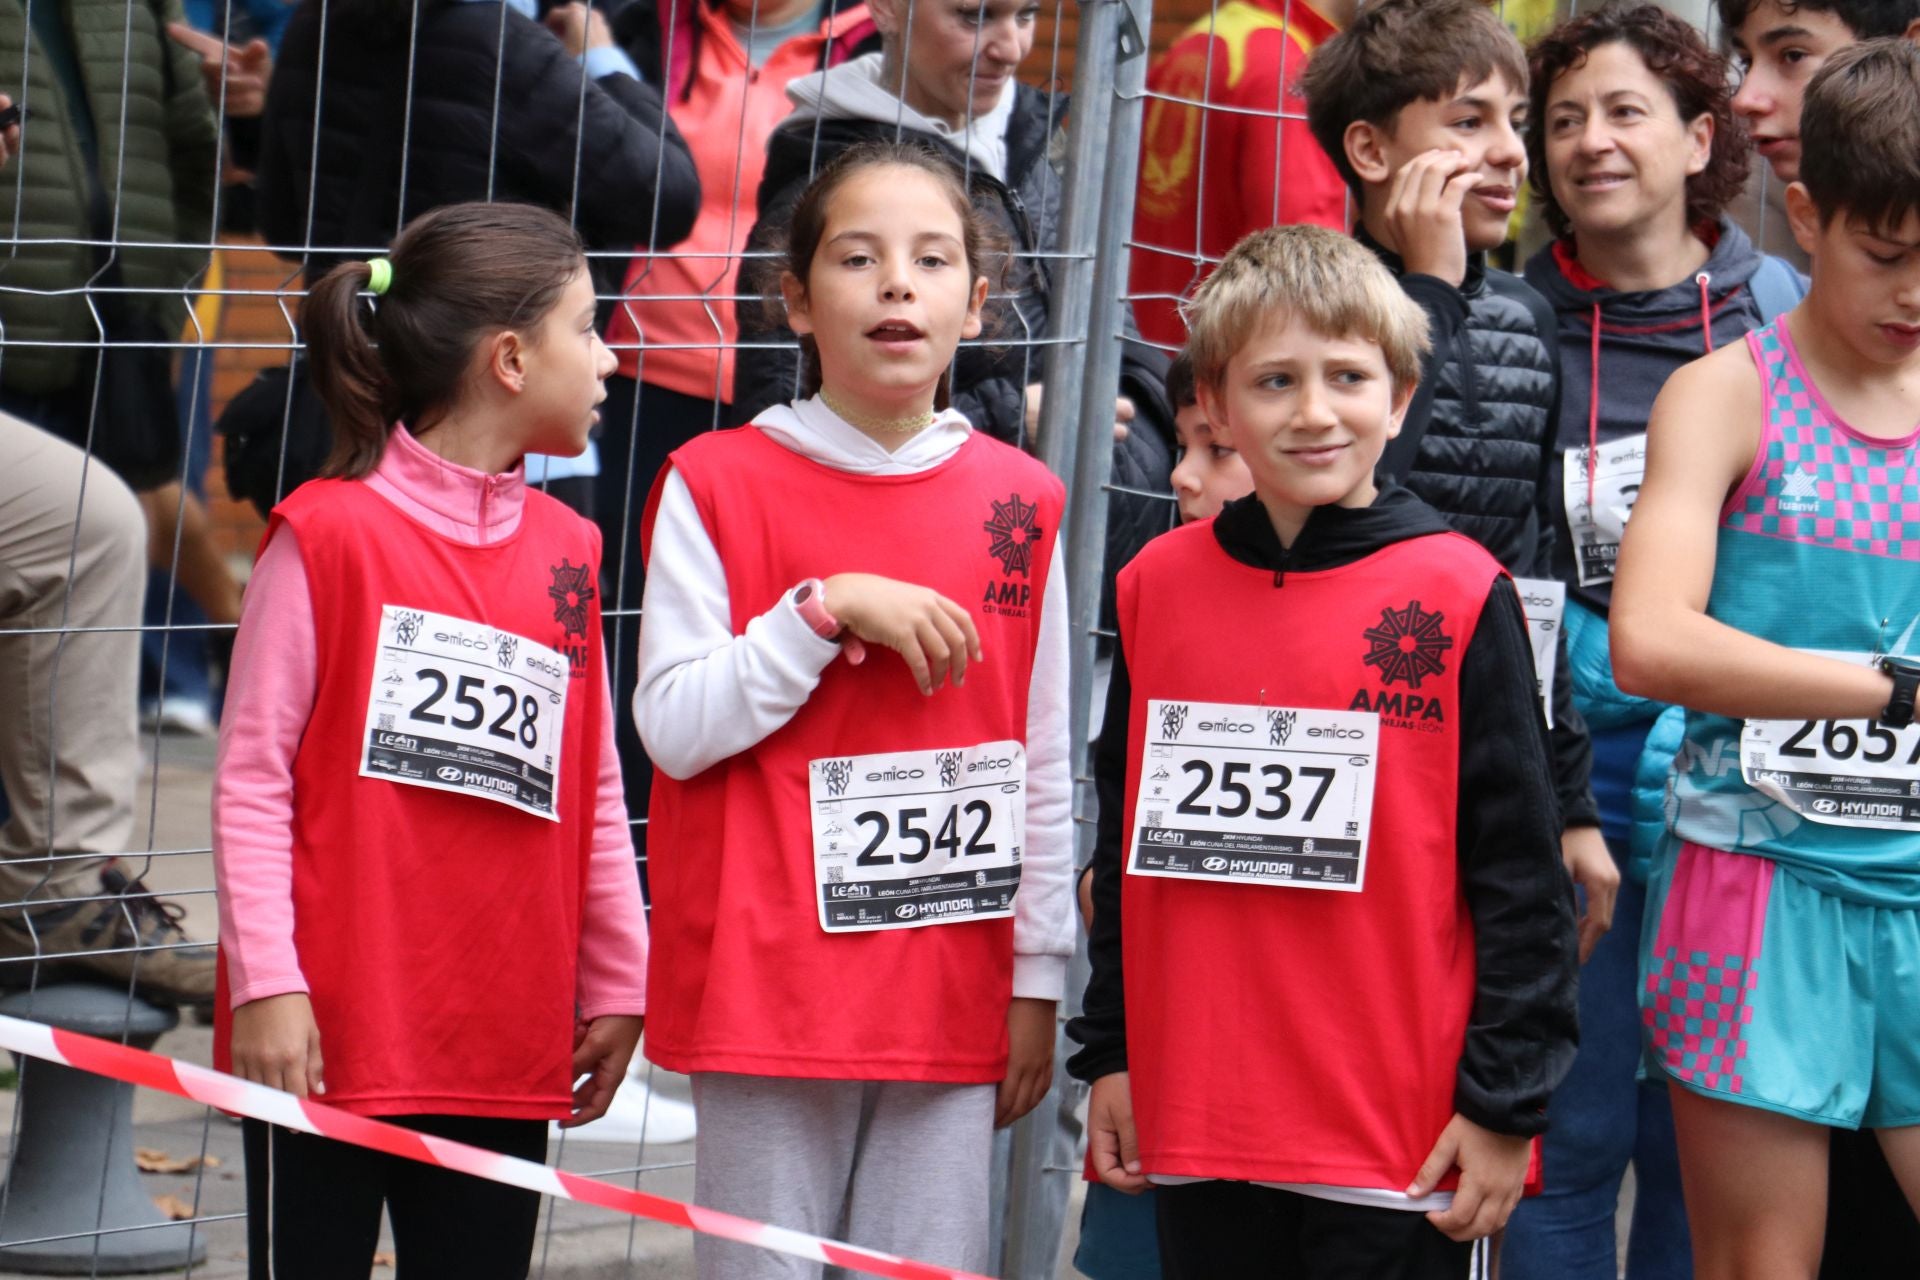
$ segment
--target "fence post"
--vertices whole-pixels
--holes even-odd
[[[1087,763],[1096,631],[1106,568],[1107,489],[1112,463],[1113,401],[1119,386],[1129,250],[1140,140],[1152,0],[1089,0],[1081,4],[1066,166],[1060,269],[1055,290],[1051,332],[1062,337],[1085,335],[1085,342],[1062,342],[1048,348],[1038,456],[1068,485],[1064,552],[1068,571],[1071,645],[1070,718],[1076,849],[1083,861],[1093,833]],[[1079,1171],[1075,1156],[1077,1088],[1063,1070],[1072,1046],[1062,1033],[1056,1043],[1054,1086],[1045,1101],[1014,1128],[999,1274],[1009,1280],[1051,1280],[1056,1274],[1066,1194]],[[1084,934],[1079,934],[1062,1015],[1077,1013],[1088,970]]]

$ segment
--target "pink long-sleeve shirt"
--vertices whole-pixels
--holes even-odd
[[[316,633],[306,569],[293,531],[283,524],[261,553],[247,587],[222,717],[213,794],[213,841],[222,943],[234,1008],[255,1000],[309,989],[293,944],[292,854],[293,762],[312,713],[316,694]],[[601,697],[606,701],[592,844],[579,949],[577,1003],[582,1018],[644,1014],[648,934],[622,787],[610,693],[603,673]],[[494,476],[446,462],[397,426],[368,485],[414,521],[442,535],[481,546],[512,535],[521,520],[526,492],[522,469]]]

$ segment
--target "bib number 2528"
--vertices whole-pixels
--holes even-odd
[[[570,668],[566,656],[529,638],[466,619],[387,604],[382,613],[362,745],[361,776],[470,796],[558,821],[557,788]]]

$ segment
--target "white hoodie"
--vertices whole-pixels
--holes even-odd
[[[797,106],[790,119],[853,119],[894,125],[903,130],[936,136],[962,150],[979,167],[1003,183],[1007,176],[1007,150],[1005,138],[1016,95],[1016,83],[1009,78],[998,102],[987,114],[971,119],[961,130],[922,114],[907,105],[882,78],[883,53],[873,52],[790,82],[786,93]]]
[[[816,688],[825,669],[841,654],[841,645],[816,634],[793,605],[791,591],[735,636],[725,569],[684,480],[669,469],[656,513],[643,597],[634,714],[638,731],[656,768],[671,777],[684,780],[759,743],[788,723]],[[1056,533],[1031,678],[1026,743],[1028,764],[1025,856],[1015,907],[1013,996],[1061,1000],[1074,939],[1072,872],[1074,839],[1067,711],[1069,694],[1067,597],[1063,548]],[[805,458],[842,471],[868,475],[914,474],[941,464],[964,443],[972,430],[964,416],[950,409],[891,453],[814,398],[766,409],[752,426]]]

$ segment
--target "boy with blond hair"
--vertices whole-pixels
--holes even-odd
[[[1119,577],[1119,639],[1096,767],[1101,805],[1094,874],[1093,970],[1070,1070],[1094,1084],[1089,1121],[1094,1173],[1122,1191],[1156,1185],[1163,1269],[1170,1278],[1263,1274],[1347,1279],[1457,1277],[1519,1199],[1549,1094],[1574,1052],[1575,929],[1526,627],[1517,590],[1496,561],[1406,489],[1373,478],[1381,453],[1400,429],[1427,345],[1425,318],[1366,249],[1336,232],[1295,225],[1248,236],[1199,289],[1187,316],[1198,399],[1216,436],[1245,460],[1255,492],[1150,544]]]

